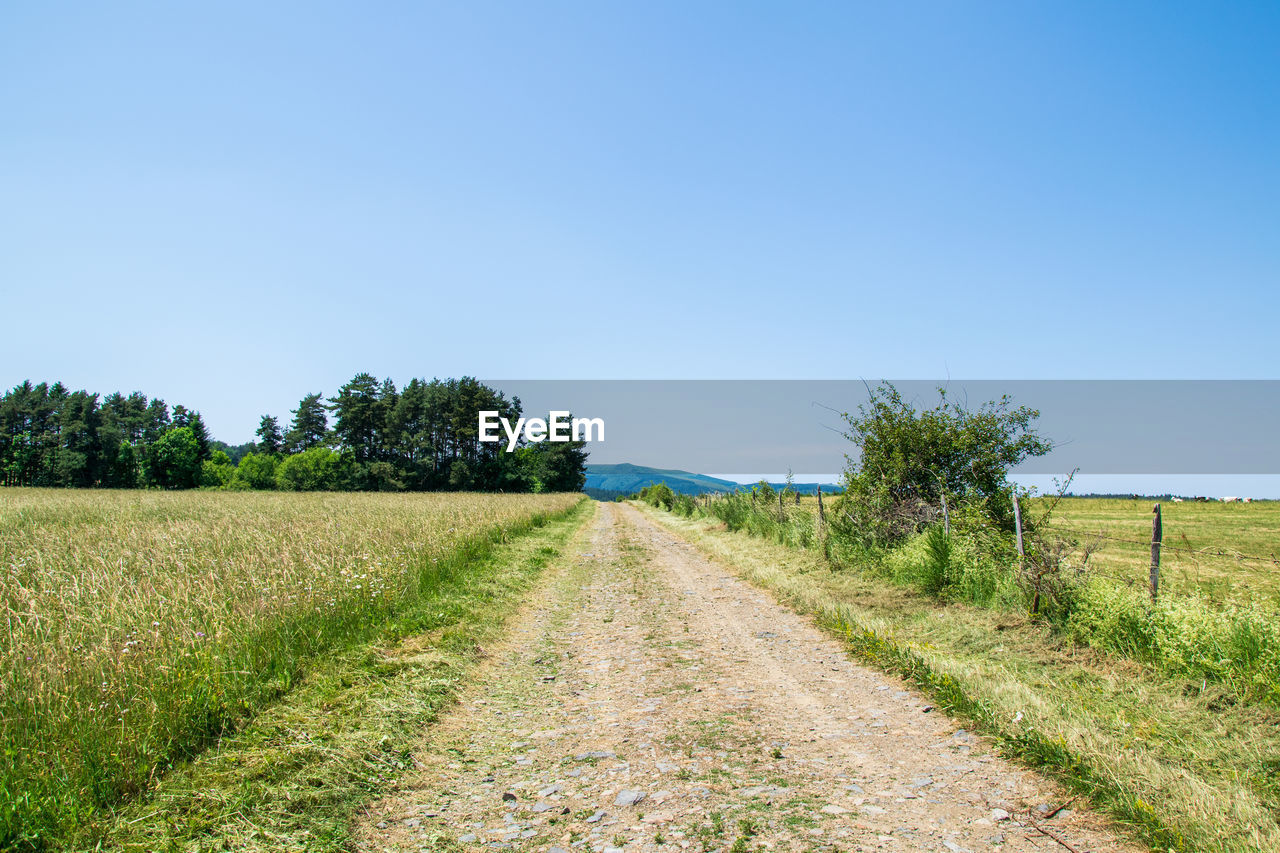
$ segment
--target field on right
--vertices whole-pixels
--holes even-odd
[[[1157,501],[1152,499],[1064,497],[1058,500],[1046,523],[1049,528],[1095,547],[1089,562],[1094,573],[1125,587],[1147,589],[1154,503],[1161,505],[1163,537],[1161,552],[1161,591],[1178,595],[1196,595],[1221,604],[1262,605],[1280,611],[1280,501],[1233,502]],[[1028,502],[1029,518],[1043,516],[1053,498],[1037,498]],[[812,513],[816,511],[817,497],[802,496],[798,505]],[[828,494],[823,501],[830,512],[837,498]]]
[[[1244,503],[1162,501],[1161,590],[1174,594],[1196,594],[1216,602],[1244,605],[1263,605],[1280,611],[1280,501],[1259,501]],[[1122,585],[1147,588],[1154,501],[1147,499],[1068,498],[1059,501],[1048,522],[1051,528],[1098,545],[1089,562],[1096,573]],[[1034,502],[1042,508],[1050,498]]]

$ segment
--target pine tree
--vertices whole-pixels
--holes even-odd
[[[277,420],[274,416],[264,414],[261,418],[259,426],[255,433],[258,438],[258,443],[262,452],[272,455],[278,455],[282,452],[284,444],[282,433]]]
[[[366,463],[376,461],[380,455],[380,439],[385,423],[385,410],[381,402],[382,389],[375,377],[367,373],[361,373],[345,384],[330,402],[335,413],[334,431],[341,445],[352,452],[356,463]]]
[[[212,459],[212,451],[209,432],[198,410],[188,418],[187,427],[191,430],[197,445],[198,460],[202,462]]]
[[[328,431],[327,412],[321,392],[304,396],[296,409],[292,411],[294,417],[286,442],[287,452],[294,453],[324,445]]]

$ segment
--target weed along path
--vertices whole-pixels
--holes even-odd
[[[595,518],[580,531],[560,567],[550,573],[454,712],[430,729],[417,753],[418,768],[401,789],[365,813],[356,840],[365,851],[490,848],[519,850],[661,851],[838,850],[1017,850],[1100,851],[1138,850],[1118,840],[1101,819],[1075,806],[1051,783],[1000,758],[897,680],[851,662],[837,642],[624,504],[599,504]]]

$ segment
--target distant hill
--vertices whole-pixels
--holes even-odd
[[[659,469],[626,463],[614,464],[587,464],[585,489],[631,494],[651,484],[664,482],[677,493],[697,495],[709,492],[731,492],[738,484],[728,481],[684,471],[669,469]]]
[[[603,497],[607,495],[630,495],[649,485],[664,481],[674,492],[693,495],[728,492],[745,487],[735,482],[675,469],[660,469],[626,463],[613,464],[589,464],[586,469],[585,491],[594,497]],[[791,484],[798,493],[809,494],[815,492],[819,485],[814,483],[800,484]],[[829,493],[835,490],[834,486],[824,484],[823,491]],[[783,484],[775,482],[774,488],[781,488]]]

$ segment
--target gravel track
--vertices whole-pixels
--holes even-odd
[[[1143,849],[1118,840],[1103,819],[1069,801],[1053,783],[1003,760],[900,681],[850,661],[840,644],[625,504],[601,504],[514,622],[505,646],[489,650],[489,659],[457,708],[424,733],[416,769],[402,789],[368,810],[356,832],[362,850],[388,851],[490,848],[537,851],[797,851],[1126,851]]]

